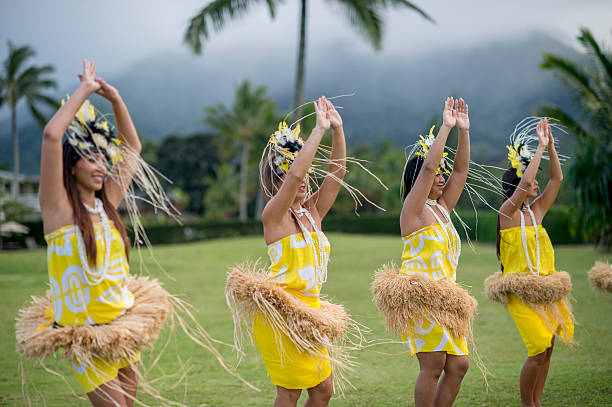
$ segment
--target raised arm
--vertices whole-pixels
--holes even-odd
[[[552,131],[547,119],[544,119],[545,123],[545,131],[548,137],[548,151],[550,163],[550,178],[543,192],[532,204],[537,207],[542,218],[550,208],[556,199],[563,179],[563,175],[561,165],[554,144],[554,139],[552,135]]]
[[[400,218],[400,226],[403,231],[410,229],[410,225],[413,220],[422,210],[428,197],[440,164],[449,132],[456,123],[456,111],[453,110],[454,102],[453,97],[448,97],[445,102],[443,116],[443,124],[438,133],[432,146],[430,147],[416,180],[412,188],[404,201]]]
[[[330,126],[330,119],[325,97],[321,97],[314,105],[316,116],[316,124],[310,135],[297,155],[288,172],[285,176],[283,182],[278,191],[270,200],[265,207],[262,214],[262,221],[265,227],[268,225],[277,225],[281,223],[294,200],[300,186],[305,179],[321,140],[323,136]]]
[[[102,79],[98,78],[95,81],[100,84],[100,89],[96,92],[111,102],[116,122],[118,135],[121,142],[126,144],[135,155],[124,155],[123,160],[118,162],[112,170],[115,176],[109,177],[109,181],[105,187],[106,194],[112,204],[117,208],[120,204],[132,180],[136,166],[136,161],[141,151],[141,144],[137,132],[127,108],[117,89],[110,85]]]
[[[69,209],[69,201],[63,185],[63,163],[62,140],[65,133],[80,107],[91,94],[99,89],[100,85],[95,80],[95,63],[84,60],[83,65],[83,71],[81,84],[67,101],[59,109],[44,128],[41,152],[41,172],[39,192],[39,199],[43,220],[47,220],[48,215],[54,215],[58,210]]]
[[[331,161],[328,169],[328,173],[318,191],[311,197],[309,201],[314,203],[321,219],[322,220],[328,212],[335,201],[341,187],[341,183],[346,173],[346,144],[343,129],[343,123],[341,117],[331,102],[327,100],[327,105],[332,131],[332,144]]]
[[[500,209],[501,214],[510,217],[518,210],[527,197],[528,192],[534,185],[535,177],[537,173],[543,152],[548,142],[548,137],[544,129],[544,122],[542,119],[536,127],[536,131],[539,141],[535,154],[524,172],[518,185],[511,197],[503,203]],[[503,222],[503,218],[499,219]]]
[[[453,163],[453,170],[444,188],[440,201],[450,212],[453,209],[460,197],[466,182],[469,168],[470,152],[470,148],[469,129],[470,125],[468,111],[468,106],[461,97],[457,105],[457,119],[456,123],[459,131],[458,143],[455,157]]]

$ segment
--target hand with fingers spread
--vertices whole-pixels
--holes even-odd
[[[336,130],[343,126],[343,122],[341,117],[333,104],[328,100],[327,101],[327,107],[330,119],[332,129]]]
[[[315,128],[319,129],[325,132],[329,129],[331,125],[330,114],[328,104],[329,103],[325,96],[321,96],[318,100],[314,102],[314,106],[316,114],[316,124]]]
[[[443,125],[449,128],[451,128],[455,126],[457,119],[456,101],[452,97],[448,97],[445,102],[443,114]]]
[[[547,119],[541,119],[536,127],[536,133],[538,137],[538,147],[546,147],[548,144],[549,140],[546,128],[548,125]]]
[[[457,117],[456,122],[457,126],[460,131],[468,131],[470,126],[469,116],[468,111],[468,105],[461,97],[456,104]]]
[[[92,92],[96,92],[100,89],[101,85],[96,81],[96,66],[94,61],[89,62],[86,58],[83,61],[83,73],[78,75],[81,82],[81,86],[84,86],[88,91]]]

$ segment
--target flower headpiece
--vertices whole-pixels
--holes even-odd
[[[430,129],[429,133],[426,137],[419,135],[420,140],[418,141],[418,145],[416,150],[414,154],[424,160],[428,153],[435,140],[433,133],[435,126],[434,124]],[[446,162],[448,154],[447,152],[444,152],[439,165],[439,172],[441,169],[445,173],[450,175],[450,172],[447,168]]]
[[[279,123],[278,130],[271,135],[268,144],[273,154],[273,162],[272,162],[275,173],[280,176],[288,173],[290,167],[295,159],[296,153],[302,149],[304,142],[300,136],[300,124],[297,124],[292,130],[287,126],[286,122],[283,121]],[[311,173],[313,169],[309,169],[309,173]]]
[[[516,175],[520,178],[523,174],[526,168],[529,164],[533,156],[530,152],[526,144],[521,144],[517,142],[513,146],[507,145],[508,153],[508,159],[512,167],[516,169]]]
[[[533,156],[532,152],[539,141],[536,130],[538,124],[544,117],[526,117],[517,124],[513,132],[510,136],[510,144],[505,146],[508,150],[508,159],[512,168],[516,169],[516,174],[520,179],[530,162]],[[552,118],[548,118],[549,125],[556,130],[566,133],[565,128],[556,120]],[[561,162],[565,161],[567,157],[563,155],[558,155]],[[542,155],[542,159],[549,159],[547,152]]]
[[[102,153],[106,160],[106,165],[110,167],[114,166],[117,162],[122,160],[122,156],[120,150],[121,141],[115,134],[113,126],[97,111],[92,103],[86,100],[77,112],[74,118],[70,124],[67,131],[67,142],[76,149],[79,156],[90,156],[97,153]],[[66,101],[68,98],[62,101],[62,106]]]

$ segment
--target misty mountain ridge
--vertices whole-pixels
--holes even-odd
[[[542,51],[585,61],[585,57],[546,34],[531,34],[519,39],[493,42],[468,49],[437,50],[415,58],[407,56],[361,55],[343,44],[335,44],[325,49],[311,47],[307,52],[305,95],[312,100],[322,94],[331,96],[355,92],[355,96],[338,99],[336,103],[344,107],[340,112],[343,117],[348,144],[390,138],[398,147],[413,143],[418,134],[427,132],[429,123],[435,118],[440,123],[444,98],[450,95],[463,97],[470,105],[472,157],[505,157],[505,144],[516,123],[531,113],[539,103],[550,102],[560,105],[572,113],[575,109],[569,93],[552,73],[539,69]],[[119,76],[106,79],[119,89],[128,106],[141,137],[160,140],[170,134],[187,134],[208,129],[203,123],[204,107],[221,102],[231,105],[235,86],[247,78],[255,85],[267,85],[269,96],[276,100],[280,111],[288,111],[292,98],[295,67],[295,50],[285,50],[276,54],[255,53],[247,55],[231,50],[221,55],[209,53],[198,58],[184,53],[163,53],[143,59]],[[38,173],[40,158],[40,131],[25,108],[19,110],[22,173]],[[12,155],[10,119],[0,122],[0,163],[11,165]],[[109,104],[94,95],[92,99],[102,112],[112,112]],[[73,91],[68,89],[58,93],[58,98]]]

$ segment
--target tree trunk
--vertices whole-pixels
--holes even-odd
[[[247,220],[247,185],[248,165],[248,161],[250,149],[249,139],[243,139],[243,145],[241,159],[240,191],[239,196],[239,218],[242,222]]]
[[[13,142],[13,169],[14,175],[13,179],[12,192],[13,199],[17,200],[19,193],[19,171],[20,167],[19,156],[19,142],[17,126],[16,111],[16,106],[11,106],[11,111]]]
[[[299,45],[296,78],[295,84],[294,105],[293,107],[298,109],[294,113],[296,120],[302,117],[303,110],[302,107],[297,108],[303,103],[304,79],[305,61],[306,31],[307,0],[301,0],[300,19]]]

